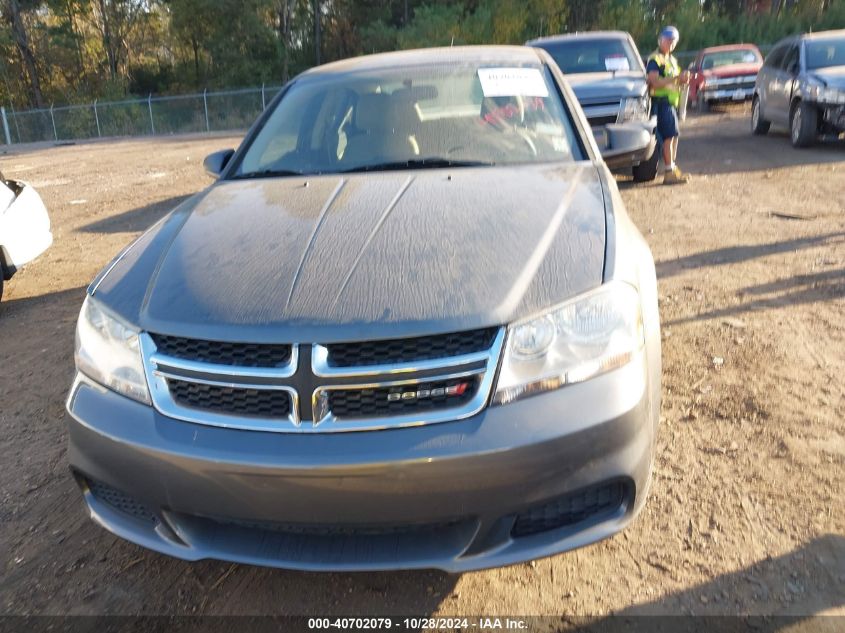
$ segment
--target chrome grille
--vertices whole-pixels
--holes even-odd
[[[172,344],[171,337],[144,333],[140,338],[146,373],[154,406],[166,416],[194,423],[238,429],[283,432],[324,432],[378,429],[445,422],[475,415],[487,405],[504,340],[505,328],[486,328],[465,332],[382,341],[318,344],[267,345],[268,350],[257,344],[204,342],[199,353],[195,344]],[[275,359],[274,366],[257,365],[254,359]],[[278,364],[282,349],[289,350],[286,364]],[[247,354],[249,358],[238,364],[236,354]],[[210,354],[207,350],[227,350],[226,354]]]
[[[162,335],[152,334],[151,337],[159,352],[170,356],[193,361],[217,364],[250,367],[282,367],[290,363],[292,345],[284,345],[219,342]]]
[[[236,388],[192,382],[186,380],[168,379],[168,388],[175,402],[188,408],[217,411],[222,413],[273,418],[286,418],[290,412],[290,395],[285,391],[266,389],[250,389]]]
[[[749,75],[719,78],[705,78],[705,88],[717,88],[721,89],[730,88],[739,88],[754,87],[757,78],[756,74]]]
[[[618,117],[622,106],[622,102],[620,98],[606,97],[578,99],[581,105],[591,127],[596,127],[617,122]]]
[[[490,348],[497,332],[497,328],[482,329],[448,334],[392,340],[359,342],[331,344],[326,346],[328,351],[327,364],[332,367],[370,366],[391,363],[414,362],[435,359],[443,359],[454,356],[485,351]]]

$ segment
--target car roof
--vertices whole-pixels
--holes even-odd
[[[580,32],[561,34],[537,38],[525,43],[529,46],[534,46],[547,43],[552,43],[577,39],[587,40],[594,39],[606,39],[610,38],[617,39],[631,39],[630,34],[624,31],[590,31],[586,32]]]
[[[791,43],[805,41],[811,41],[824,39],[828,39],[832,37],[845,37],[845,29],[840,29],[838,30],[832,30],[799,34],[795,34],[784,38],[775,43],[775,46]]]
[[[845,37],[845,29],[840,29],[838,30],[832,30],[802,34],[800,37],[805,40],[810,40],[825,39],[838,36],[841,37]]]
[[[543,60],[534,49],[522,46],[494,46],[464,46],[418,49],[375,54],[351,58],[318,66],[304,72],[301,76],[315,77],[320,75],[385,69],[406,66],[415,66],[431,64],[479,63],[488,64],[542,64]]]
[[[702,49],[701,53],[704,54],[716,52],[735,50],[755,50],[760,51],[756,45],[748,43],[742,43],[740,44],[735,44],[707,47]]]

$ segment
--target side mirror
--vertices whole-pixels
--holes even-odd
[[[216,179],[218,179],[234,154],[235,153],[233,149],[226,149],[210,154],[204,159],[203,164],[206,174]]]
[[[649,158],[654,150],[656,142],[654,131],[656,127],[656,117],[652,117],[648,122],[633,122],[622,124],[611,124],[604,126],[605,134],[605,144],[601,151],[602,156],[609,168],[623,167],[641,162]]]

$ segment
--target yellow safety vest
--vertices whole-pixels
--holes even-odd
[[[649,56],[647,63],[653,60],[656,62],[661,71],[661,76],[665,78],[679,77],[680,73],[680,68],[675,57],[671,54],[665,55],[658,49]],[[666,86],[661,88],[653,88],[649,91],[652,97],[662,98],[666,98],[672,106],[678,108],[680,101],[681,90],[677,87]]]

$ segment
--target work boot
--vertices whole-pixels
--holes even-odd
[[[680,184],[687,184],[689,181],[689,176],[683,172],[676,166],[674,169],[664,172],[664,177],[663,184],[669,185]]]

